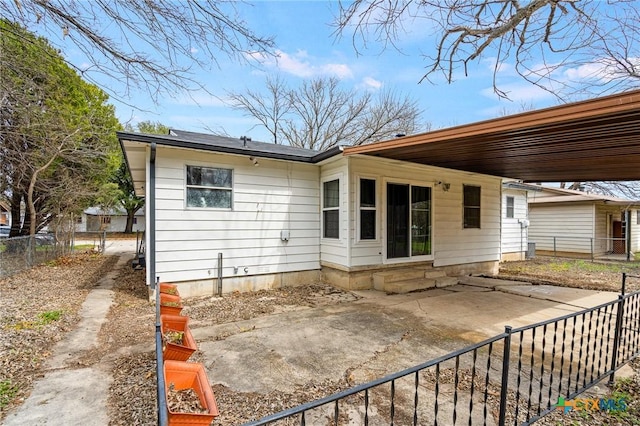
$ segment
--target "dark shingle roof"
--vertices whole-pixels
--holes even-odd
[[[224,136],[171,129],[169,135],[158,135],[124,132],[117,132],[118,139],[149,143],[154,142],[158,145],[169,146],[235,154],[302,162],[314,163],[318,162],[342,152],[341,146],[323,152],[284,145],[247,140],[246,142],[239,138],[233,138]]]

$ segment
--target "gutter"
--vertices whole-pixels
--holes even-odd
[[[202,151],[206,151],[257,157],[269,159],[273,159],[291,161],[314,164],[331,157],[342,153],[345,148],[341,146],[337,146],[330,149],[311,156],[306,156],[282,153],[277,153],[243,147],[233,147],[218,145],[212,145],[182,140],[177,140],[175,136],[154,135],[120,132],[116,132],[121,144],[123,140],[153,144],[158,144],[171,147],[192,149]]]

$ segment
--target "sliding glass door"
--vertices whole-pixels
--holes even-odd
[[[407,258],[421,256],[428,256],[432,254],[431,209],[431,188],[406,184],[387,183],[387,259]]]

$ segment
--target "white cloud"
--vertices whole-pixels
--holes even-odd
[[[349,66],[345,64],[327,64],[320,67],[324,74],[332,75],[341,79],[353,78],[353,73]]]
[[[190,50],[190,53],[194,54],[199,52],[200,51],[196,48],[192,47]]]
[[[604,83],[610,83],[615,79],[628,75],[628,71],[624,69],[615,61],[609,58],[602,58],[587,64],[583,64],[577,67],[564,69],[563,76],[573,81],[580,80],[598,80]],[[631,65],[636,67],[640,67],[640,58],[632,57],[626,58],[626,62]]]
[[[342,63],[334,63],[332,62],[324,63],[318,58],[313,57],[305,50],[299,50],[292,54],[277,49],[276,56],[270,56],[260,53],[249,53],[246,58],[254,60],[267,67],[276,68],[285,73],[304,78],[310,78],[318,76],[333,76],[342,79],[353,78],[353,71],[349,65]]]
[[[372,90],[377,90],[381,88],[383,84],[381,81],[377,80],[372,77],[367,76],[363,78],[362,82],[362,86],[365,88]]]

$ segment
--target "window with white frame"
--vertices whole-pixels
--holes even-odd
[[[322,206],[323,214],[323,238],[339,239],[339,191],[340,190],[339,183],[339,179],[323,182],[323,202]]]
[[[480,228],[480,224],[481,190],[480,186],[463,185],[463,204],[464,208],[463,219],[463,228]]]
[[[376,240],[376,180],[361,178],[360,183],[359,215],[360,221],[360,240]]]
[[[514,197],[512,196],[507,196],[506,199],[506,218],[513,218],[515,217],[514,210]]]
[[[200,208],[209,208],[232,209],[232,193],[233,173],[231,169],[218,168],[188,165],[186,172],[186,203],[187,207]]]

